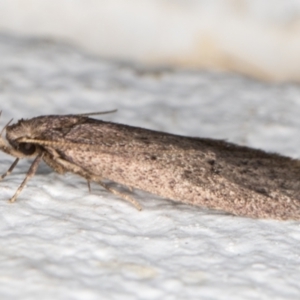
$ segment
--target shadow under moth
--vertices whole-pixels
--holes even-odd
[[[241,146],[219,140],[181,136],[94,119],[89,117],[100,113],[76,115],[55,115],[41,116],[26,120],[21,119],[16,124],[6,125],[6,140],[0,135],[0,150],[15,157],[15,161],[1,179],[10,174],[21,158],[35,157],[33,162],[24,180],[10,201],[14,202],[28,180],[34,175],[41,159],[59,174],[70,172],[83,177],[89,182],[96,182],[111,192],[120,196],[133,204],[136,208],[141,209],[139,203],[127,193],[122,193],[103,182],[104,178],[130,188],[137,188],[167,198],[188,204],[224,211],[235,215],[256,218],[291,219],[300,220],[300,161],[287,157]]]

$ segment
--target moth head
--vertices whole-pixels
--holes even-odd
[[[35,154],[38,150],[38,146],[32,143],[26,142],[26,139],[30,139],[34,138],[34,129],[26,120],[20,119],[16,124],[10,125],[6,127],[6,138],[9,143],[11,147],[20,152],[26,156],[30,156]]]

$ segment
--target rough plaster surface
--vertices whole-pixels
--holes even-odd
[[[180,204],[135,190],[133,196],[139,200],[144,209],[140,212],[129,204],[93,184],[91,194],[84,180],[71,174],[60,176],[43,164],[14,204],[6,202],[22,181],[31,161],[21,161],[11,176],[0,182],[0,299],[215,299],[299,299],[300,285],[299,257],[300,223],[241,218]],[[43,41],[15,39],[8,36],[0,36],[0,105],[3,112],[0,121],[3,127],[13,116],[14,120],[45,114],[79,113],[119,108],[117,113],[103,117],[107,120],[188,135],[219,138],[296,157],[300,157],[299,120],[300,108],[300,87],[292,84],[271,85],[228,74],[193,72],[174,70],[149,70],[94,58],[72,48]],[[0,153],[2,173],[9,167],[14,159]]]

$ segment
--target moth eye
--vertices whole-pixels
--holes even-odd
[[[36,150],[36,146],[34,144],[26,143],[20,143],[18,149],[20,151],[24,154],[26,155],[30,155],[34,153]]]

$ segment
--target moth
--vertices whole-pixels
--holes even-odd
[[[122,197],[133,204],[136,208],[141,209],[140,204],[128,193],[120,192],[103,181],[108,180],[130,188],[140,189],[160,196],[184,203],[227,212],[234,215],[256,218],[291,219],[300,220],[300,161],[291,158],[229,143],[224,141],[204,138],[187,137],[114,123],[91,118],[96,113],[76,115],[47,115],[25,120],[21,119],[15,124],[5,126],[6,138],[0,137],[0,150],[17,158],[1,179],[10,174],[21,158],[35,158],[24,180],[10,201],[14,202],[30,178],[34,175],[41,160],[59,174],[70,172],[85,178],[88,182],[96,182],[109,191]]]

